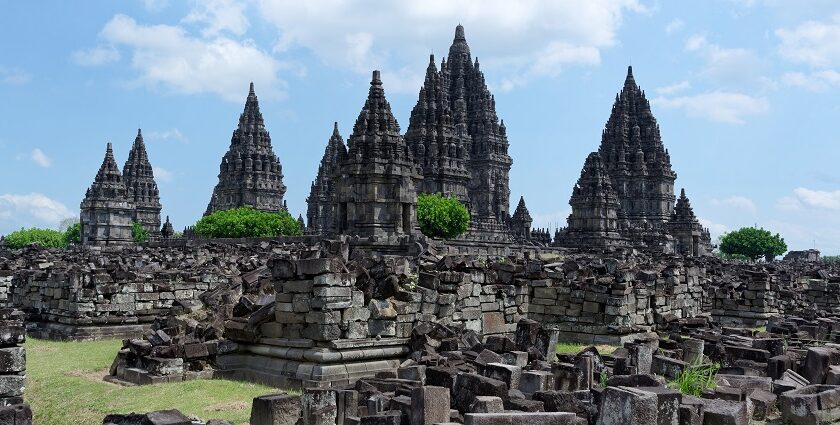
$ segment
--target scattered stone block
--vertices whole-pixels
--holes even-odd
[[[302,409],[300,396],[294,396],[283,393],[278,394],[272,394],[253,398],[250,420],[250,425],[295,425],[301,417]]]

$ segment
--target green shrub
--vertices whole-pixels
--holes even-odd
[[[721,253],[729,258],[744,258],[754,260],[764,257],[769,260],[787,251],[787,245],[778,233],[774,235],[762,228],[749,227],[745,227],[738,230],[724,234],[721,238],[719,248]]]
[[[66,242],[64,233],[51,229],[34,228],[26,229],[22,228],[5,236],[6,243],[9,248],[16,249],[22,248],[34,243],[42,247],[53,248],[66,247]]]
[[[150,235],[148,231],[138,222],[134,222],[132,225],[132,237],[135,242],[139,243],[148,241]]]
[[[716,388],[715,376],[720,368],[718,363],[710,365],[690,366],[685,369],[676,380],[670,382],[669,386],[680,391],[683,394],[699,397],[705,389]]]
[[[200,219],[194,226],[194,230],[197,235],[208,238],[232,238],[255,237],[296,236],[302,234],[298,221],[285,211],[274,213],[259,211],[249,207],[238,208],[215,212]]]
[[[443,197],[439,194],[427,195],[429,194],[422,194],[418,196],[417,209],[417,219],[422,233],[428,236],[448,239],[452,239],[465,232],[469,226],[470,216],[468,209],[461,202],[454,198]]]
[[[66,245],[73,244],[81,244],[81,230],[80,223],[75,223],[70,225],[64,233],[64,239]]]

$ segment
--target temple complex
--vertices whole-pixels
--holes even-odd
[[[395,242],[400,236],[413,234],[416,230],[416,187],[422,177],[411,152],[401,135],[399,126],[386,99],[379,71],[373,71],[368,97],[357,119],[348,141],[348,153],[340,163],[335,190],[337,205],[335,213],[335,228],[338,233],[376,239],[376,242]]]
[[[462,25],[458,25],[448,56],[438,70],[433,54],[426,69],[425,80],[411,114],[408,129],[404,137],[409,156],[418,166],[421,174],[416,190],[420,193],[439,193],[459,199],[469,208],[472,220],[469,230],[461,238],[470,241],[512,243],[514,238],[509,221],[509,172],[512,162],[508,152],[508,142],[504,123],[497,117],[494,98],[487,87],[478,60],[472,60]],[[345,231],[342,225],[330,230],[324,223],[337,222],[328,218],[342,207],[335,197],[339,191],[350,192],[345,186],[352,184],[341,177],[334,165],[343,145],[336,129],[327,147],[308,199],[308,232],[316,234],[328,234]],[[381,156],[387,151],[374,150],[366,153],[378,161],[392,160]],[[395,143],[401,137],[395,124],[389,129],[398,131],[388,136]],[[332,188],[330,182],[337,182],[338,187]]]
[[[123,244],[132,242],[132,221],[135,214],[135,207],[113,155],[112,144],[108,142],[105,157],[93,182],[80,205],[80,224],[81,242],[85,245],[112,245]]]
[[[662,142],[658,125],[643,91],[636,83],[632,71],[629,66],[623,89],[616,97],[610,116],[602,133],[602,140],[598,151],[589,155],[570,199],[572,210],[567,227],[558,231],[553,243],[560,246],[573,247],[606,246],[629,246],[694,255],[702,255],[712,252],[709,232],[701,226],[694,215],[684,191],[675,207],[674,182],[677,174],[671,168],[670,157]]]
[[[277,212],[285,209],[283,198],[287,188],[283,183],[282,167],[272,148],[270,135],[265,126],[253,84],[251,82],[243,113],[240,116],[238,127],[233,133],[229,150],[223,157],[219,169],[218,181],[204,215],[217,211],[246,206],[262,211]]]
[[[138,132],[123,168],[123,178],[129,199],[133,201],[135,207],[133,221],[139,223],[148,232],[153,235],[161,232],[161,206],[158,186],[154,178],[153,170],[148,158],[141,131],[139,128]]]

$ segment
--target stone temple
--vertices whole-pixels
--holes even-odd
[[[93,183],[87,191],[80,207],[81,240],[84,245],[109,245],[130,243],[132,239],[132,222],[135,212],[133,198],[129,196],[123,177],[115,160],[113,154],[112,144],[108,142],[105,157]]]
[[[251,82],[243,113],[240,116],[238,127],[233,133],[229,150],[223,157],[219,169],[218,181],[206,210],[205,215],[218,211],[245,206],[249,206],[261,211],[276,212],[286,209],[283,199],[287,187],[283,184],[282,166],[273,150],[269,133],[266,129],[253,84]]]
[[[429,62],[424,83],[412,112],[406,134],[402,137],[390,110],[372,110],[362,113],[367,119],[380,121],[379,128],[360,129],[358,119],[353,133],[365,148],[354,153],[351,136],[348,161],[357,161],[360,153],[364,160],[380,163],[400,162],[398,168],[406,173],[401,184],[388,186],[397,192],[379,192],[397,198],[389,208],[396,208],[386,214],[388,223],[380,225],[366,224],[367,228],[384,226],[394,230],[386,233],[410,233],[414,227],[413,201],[407,202],[403,194],[414,190],[418,193],[439,193],[457,198],[466,204],[471,212],[472,222],[463,240],[512,243],[514,239],[509,223],[509,172],[512,162],[504,123],[499,120],[495,110],[495,99],[488,89],[478,61],[472,60],[463,27],[458,25],[448,56],[438,68],[432,55]],[[351,229],[344,223],[356,213],[343,210],[345,202],[338,198],[350,199],[350,192],[362,193],[360,184],[379,184],[373,177],[347,179],[348,167],[337,167],[345,149],[336,127],[330,139],[309,196],[307,213],[308,231],[315,234],[331,234],[344,232]],[[419,169],[408,172],[408,165],[404,161],[414,162]],[[404,212],[401,220],[395,219],[399,207]],[[365,229],[360,235],[365,236],[377,233]],[[368,131],[362,139],[359,130]],[[370,96],[365,107],[372,106]]]
[[[700,225],[683,190],[675,209],[674,183],[677,175],[671,168],[670,156],[661,139],[659,127],[643,90],[636,84],[632,70],[629,66],[623,89],[616,97],[610,116],[602,133],[602,140],[599,149],[589,155],[571,197],[572,214],[568,217],[568,226],[556,232],[554,244],[569,247],[608,246],[631,246],[692,255],[711,253],[711,239],[708,231]]]
[[[133,221],[139,223],[151,234],[158,234],[161,229],[161,206],[158,187],[154,177],[153,170],[148,158],[141,131],[140,128],[133,144],[123,168],[123,176],[128,196],[133,202],[135,206]]]

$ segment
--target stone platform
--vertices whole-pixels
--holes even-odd
[[[136,338],[140,337],[151,328],[151,324],[100,325],[90,326],[73,325],[50,322],[32,322],[27,324],[26,331],[28,336],[35,338],[62,341],[88,341],[108,339],[119,339]]]
[[[262,339],[260,343],[250,344],[239,343],[239,352],[217,357],[218,369],[215,376],[229,379],[242,380],[283,388],[327,387],[351,383],[359,378],[375,376],[377,372],[395,371],[408,353],[409,349],[404,338],[370,338],[358,340],[344,340],[331,342],[331,348],[307,347],[307,340]]]

